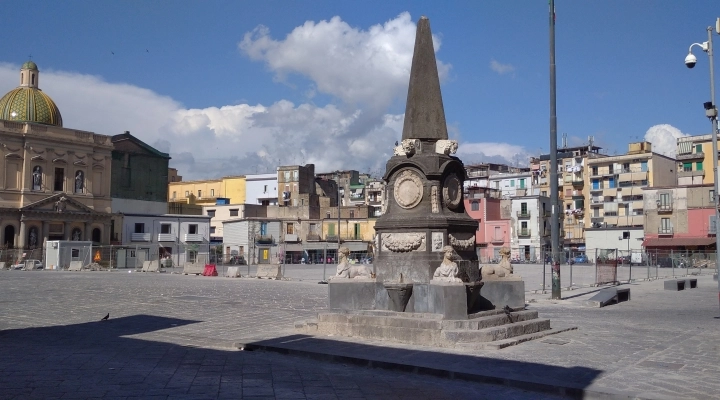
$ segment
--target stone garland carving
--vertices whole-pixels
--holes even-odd
[[[393,149],[394,156],[411,156],[418,152],[420,148],[420,141],[417,139],[405,139]]]
[[[452,246],[443,246],[444,257],[442,262],[439,267],[435,271],[432,279],[433,281],[456,282],[463,282],[458,276],[459,271],[457,263],[453,260],[457,260],[457,255]]]
[[[425,248],[425,233],[384,233],[381,238],[382,244],[384,248],[393,252],[407,252],[419,250],[424,252]]]
[[[439,213],[439,206],[438,191],[438,187],[434,185],[431,188],[431,201],[432,213]]]
[[[468,239],[463,240],[455,238],[452,234],[448,234],[450,245],[454,248],[461,250],[472,250],[475,245],[475,235],[473,235]]]
[[[438,140],[435,145],[435,149],[436,153],[441,154],[448,155],[456,153],[458,148],[458,142],[454,140]]]
[[[399,206],[405,209],[410,209],[415,207],[421,202],[423,195],[423,183],[420,177],[416,173],[409,170],[404,170],[396,177],[393,189],[394,198]]]

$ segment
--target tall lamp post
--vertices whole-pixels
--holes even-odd
[[[711,101],[704,103],[705,112],[707,117],[711,120],[712,129],[713,173],[713,186],[714,190],[713,203],[715,218],[715,243],[716,241],[715,262],[717,271],[720,272],[720,265],[718,258],[718,251],[720,248],[720,235],[718,235],[718,221],[720,223],[718,209],[718,198],[720,194],[718,191],[718,145],[717,137],[718,129],[718,112],[715,100],[714,70],[713,57],[713,46],[712,35],[713,27],[707,27],[708,41],[701,43],[693,43],[689,48],[689,52],[685,59],[685,63],[688,68],[693,68],[697,62],[697,58],[692,53],[692,48],[697,45],[708,55],[709,61]],[[720,35],[720,17],[716,22],[716,30]],[[720,300],[720,280],[718,280],[718,291]]]

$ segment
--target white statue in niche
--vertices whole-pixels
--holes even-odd
[[[78,170],[76,173],[75,180],[75,193],[81,193],[83,192],[84,182],[84,175],[83,171]]]
[[[32,177],[33,186],[32,184],[32,190],[41,190],[42,188],[42,167],[38,166],[35,166],[33,170]]]
[[[442,262],[438,268],[435,270],[432,281],[457,282],[463,282],[458,276],[459,270],[456,262],[457,254],[452,246],[443,246],[444,257]]]
[[[354,265],[349,262],[348,258],[350,254],[350,250],[346,247],[343,247],[338,250],[339,263],[337,266],[337,274],[330,279],[345,278],[374,278],[375,276],[370,268],[366,265],[361,264],[357,265]]]

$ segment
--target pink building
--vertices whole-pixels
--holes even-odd
[[[503,247],[510,247],[510,235],[509,200],[500,200],[499,195],[496,191],[489,189],[482,188],[475,190],[470,190],[466,196],[465,205],[467,212],[471,217],[479,222],[478,230],[476,233],[476,240],[478,255],[480,262],[488,262],[493,259],[499,259],[499,250]],[[503,211],[502,202],[507,202],[507,210]]]

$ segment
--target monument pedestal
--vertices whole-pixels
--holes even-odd
[[[486,310],[501,309],[506,305],[514,309],[525,308],[525,288],[524,281],[518,279],[516,280],[493,280],[483,281],[484,284],[480,290],[480,294],[476,304],[478,310]]]
[[[386,309],[386,306],[381,308],[377,307],[376,296],[379,291],[377,286],[382,287],[382,284],[371,278],[335,278],[328,281],[329,309],[354,310],[365,310]]]

